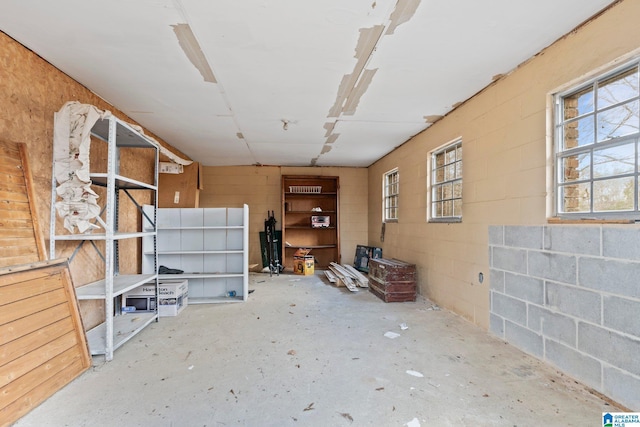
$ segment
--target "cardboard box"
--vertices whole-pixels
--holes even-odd
[[[164,317],[177,316],[188,304],[188,280],[174,281],[167,281],[165,280],[159,283],[158,292],[159,303],[157,305],[159,317]],[[156,310],[155,290],[153,285],[147,284],[138,287],[128,292],[123,295],[123,312],[146,312]],[[135,307],[135,310],[125,309],[125,307]]]
[[[165,317],[176,316],[188,306],[188,280],[183,280],[181,281],[164,281],[159,283],[159,296],[158,313],[160,317]]]
[[[191,164],[183,167],[183,172],[178,174],[168,173],[159,173],[158,184],[158,208],[198,208],[200,191],[203,189],[202,168],[201,163],[195,162]]]
[[[309,254],[311,249],[300,248],[296,251],[294,255],[293,266],[294,274],[307,275],[314,275],[314,256]]]

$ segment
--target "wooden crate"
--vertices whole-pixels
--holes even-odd
[[[369,262],[369,290],[385,302],[396,302],[415,301],[417,294],[415,265],[394,259],[371,259]]]

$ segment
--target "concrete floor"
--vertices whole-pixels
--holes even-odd
[[[246,303],[232,304],[191,305],[176,317],[162,318],[115,352],[114,360],[105,364],[102,358],[94,358],[94,367],[17,422],[14,427],[42,426],[306,426],[594,426],[601,425],[601,412],[617,410],[573,380],[449,312],[435,309],[432,303],[420,297],[416,303],[384,303],[366,290],[354,294],[328,284],[323,275],[309,276],[251,274],[250,289],[255,289]],[[400,334],[395,339],[384,336],[388,331]]]

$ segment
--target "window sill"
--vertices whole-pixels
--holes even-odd
[[[551,217],[547,218],[547,222],[551,224],[634,224],[636,221],[632,219],[608,219],[586,218],[571,218]]]
[[[462,223],[462,218],[432,218],[427,221],[429,223]]]

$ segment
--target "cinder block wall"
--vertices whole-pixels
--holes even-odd
[[[490,288],[490,331],[523,350],[554,365],[579,380],[630,408],[640,411],[640,277],[640,228],[605,226],[591,227],[546,225],[542,226],[489,226]]]

